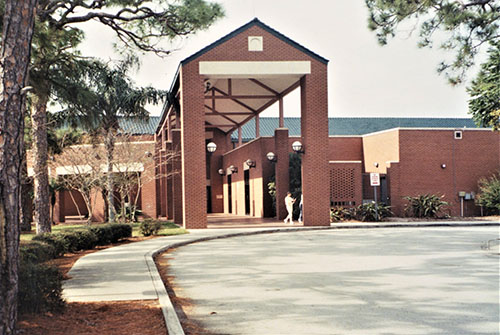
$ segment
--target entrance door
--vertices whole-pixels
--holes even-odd
[[[248,215],[250,214],[250,182],[249,184],[250,179],[249,172],[251,170],[245,170],[244,173],[245,194],[245,214]]]
[[[212,213],[212,205],[211,190],[211,186],[207,186],[207,213]]]
[[[227,175],[228,194],[228,213],[231,214],[232,214],[232,177],[231,175]]]
[[[388,195],[387,183],[387,179],[386,176],[381,176],[380,181],[380,201],[386,205],[390,205]]]

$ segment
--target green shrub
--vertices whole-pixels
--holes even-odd
[[[89,230],[94,233],[97,237],[97,245],[105,245],[110,244],[112,239],[113,239],[113,234],[111,226],[108,224],[104,224],[102,225],[98,225],[90,227]]]
[[[38,264],[28,261],[21,261],[19,269],[19,278],[18,311],[21,313],[33,313],[43,311],[60,311],[64,306],[64,301],[62,297],[62,281],[63,277],[59,270],[55,267],[49,266],[45,264]]]
[[[442,200],[443,196],[440,197],[436,195],[432,194],[427,194],[414,197],[408,196],[403,198],[408,201],[405,210],[405,215],[418,218],[435,218],[439,217],[439,213],[449,204]]]
[[[33,237],[33,241],[38,241],[46,243],[54,247],[55,255],[55,257],[59,257],[63,255],[67,252],[68,252],[69,248],[68,240],[64,238],[59,234],[48,233],[44,233]]]
[[[47,261],[56,257],[56,251],[53,245],[38,241],[31,241],[28,243],[20,245],[20,262],[26,262],[39,263]]]
[[[338,206],[336,207],[332,207],[330,211],[330,222],[337,222],[351,219],[355,216],[354,209],[341,207],[342,206]]]
[[[373,201],[369,203],[366,203],[358,206],[355,210],[355,215],[357,219],[364,222],[366,221],[373,222],[380,221],[387,217],[392,216],[392,212],[390,210],[390,206],[387,206],[382,203],[378,203],[378,209]]]
[[[112,233],[112,238],[110,242],[115,243],[122,239],[127,238],[132,236],[132,226],[128,224],[121,224],[116,223],[108,225],[111,227]]]
[[[143,236],[147,236],[156,235],[161,228],[162,228],[162,224],[161,222],[150,219],[146,219],[141,223],[139,228],[141,233]]]
[[[500,172],[496,173],[498,174],[494,174],[489,178],[481,178],[478,184],[479,188],[479,193],[476,199],[476,204],[485,208],[488,213],[496,214],[500,214]]]

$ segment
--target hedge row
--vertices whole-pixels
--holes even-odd
[[[62,233],[48,233],[36,236],[31,242],[20,247],[19,290],[19,313],[32,313],[48,311],[58,311],[65,305],[62,296],[62,276],[58,268],[44,263],[47,261],[63,255],[68,252],[91,249],[99,245],[104,245],[115,243],[124,238],[131,237],[132,233],[132,226],[125,224],[107,224],[87,228],[87,230]]]
[[[70,232],[53,234],[54,233],[47,233],[35,236],[32,240],[43,242],[54,247],[55,257],[59,257],[68,252],[76,252],[76,251],[92,249],[97,246],[115,243],[122,239],[127,238],[132,236],[132,226],[125,224],[107,224],[105,225],[93,226],[81,231]]]

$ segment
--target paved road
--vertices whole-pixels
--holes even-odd
[[[346,230],[340,231],[311,231],[239,237],[203,242],[182,247],[168,254],[170,269],[179,288],[176,292],[178,296],[190,298],[196,307],[190,313],[191,317],[199,321],[215,334],[403,334],[499,334],[499,256],[483,248],[485,241],[499,239],[499,227],[481,227],[449,228],[407,228]]]

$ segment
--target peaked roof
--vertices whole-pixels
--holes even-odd
[[[296,48],[304,53],[321,62],[327,65],[328,60],[315,53],[298,43],[294,41],[282,34],[276,30],[265,24],[257,18],[254,19],[242,26],[209,45],[200,50],[194,54],[181,61],[181,64],[186,64],[195,59],[199,57],[212,49],[223,43],[253,26],[257,26],[268,32],[291,46]]]
[[[468,118],[410,118],[368,117],[358,118],[341,117],[337,118],[329,118],[329,136],[340,135],[345,135],[358,136],[385,130],[396,128],[478,128],[472,120]],[[279,118],[273,117],[262,117],[260,120],[260,136],[274,136],[274,130],[279,126]],[[301,128],[300,117],[289,117],[284,119],[284,126],[289,129],[289,136],[300,136]],[[243,141],[248,141],[255,138],[255,118],[242,126],[242,137]],[[233,141],[238,140],[238,134],[236,130],[231,136]]]

